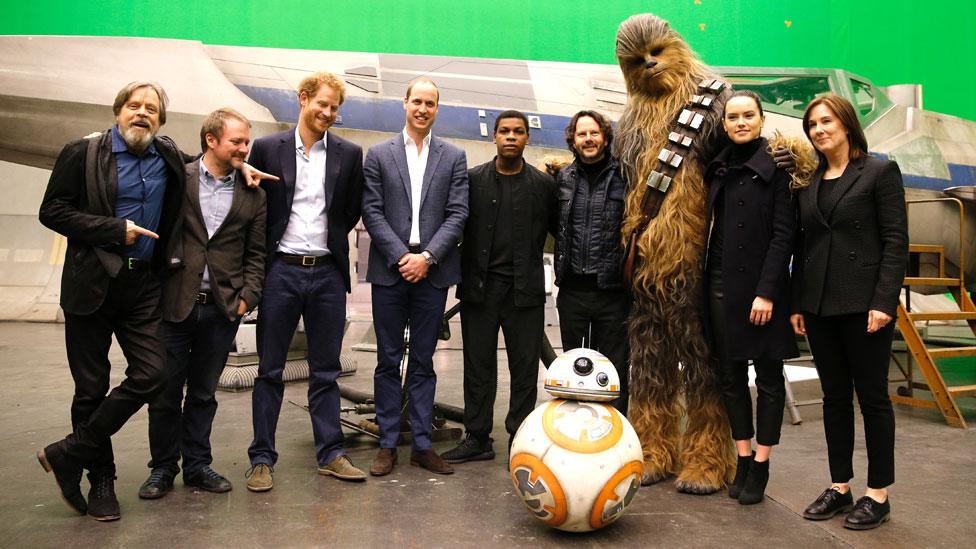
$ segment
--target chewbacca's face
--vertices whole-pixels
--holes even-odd
[[[616,40],[616,55],[630,92],[658,96],[668,94],[687,78],[694,55],[682,37],[670,27],[666,21],[650,14],[640,14],[628,18],[619,27]]]

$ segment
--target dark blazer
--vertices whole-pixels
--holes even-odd
[[[908,256],[907,220],[903,186],[899,168],[895,162],[866,156],[850,162],[841,177],[834,184],[838,187],[822,211],[817,202],[825,166],[821,166],[815,173],[809,186],[799,191],[797,197],[800,231],[794,260],[793,307],[796,312],[807,312],[824,316],[866,312],[874,309],[895,317]]]
[[[68,243],[62,275],[60,303],[65,313],[81,315],[93,313],[103,304],[111,279],[116,277],[122,267],[126,220],[114,216],[118,183],[116,162],[111,150],[111,130],[93,138],[74,141],[64,147],[55,163],[39,212],[39,220],[45,226],[67,237]],[[155,232],[160,236],[154,247],[152,262],[153,270],[160,276],[167,274],[170,268],[182,264],[178,243],[182,220],[182,203],[186,181],[182,154],[168,137],[155,137],[154,143],[167,168],[168,175],[159,226]]]
[[[545,304],[545,290],[543,250],[557,206],[554,179],[524,161],[522,174],[525,178],[525,184],[512,186],[512,243],[514,299],[516,306],[526,307]],[[484,302],[484,290],[497,216],[500,193],[494,159],[468,170],[469,184],[469,217],[466,223],[461,249],[462,283],[459,287],[461,300],[472,303]]]
[[[327,245],[342,275],[347,292],[351,291],[348,235],[360,219],[363,187],[362,148],[352,142],[327,132],[325,184],[327,215]],[[262,181],[261,188],[266,192],[267,210],[267,241],[266,250],[268,257],[265,268],[270,268],[271,262],[289,222],[294,195],[297,169],[296,164],[295,128],[287,130],[257,139],[253,144],[248,163],[256,168],[279,177],[280,181]]]
[[[363,221],[371,238],[367,279],[370,283],[386,286],[393,285],[402,278],[397,267],[398,260],[409,251],[408,242],[412,220],[410,180],[402,131],[392,138],[369,148],[364,168],[365,182],[363,197]],[[468,214],[468,179],[465,153],[460,149],[432,135],[422,187],[420,213],[420,230],[421,248],[429,251],[438,261],[429,271],[426,279],[436,288],[446,288],[461,281],[460,254],[457,249]]]
[[[727,147],[707,167],[705,180],[709,185],[707,216],[708,223],[713,225],[717,196],[724,190],[724,214],[721,227],[712,225],[712,232],[722,231],[723,239],[721,266],[724,311],[711,311],[723,315],[729,356],[724,358],[733,360],[790,358],[799,355],[789,317],[791,313],[790,300],[789,267],[794,243],[796,223],[790,188],[790,177],[784,170],[776,168],[775,162],[767,151],[768,142],[761,137],[758,149],[739,169],[729,169],[728,164],[734,147]],[[758,295],[773,301],[773,316],[764,326],[755,326],[748,321],[753,302]],[[708,285],[709,276],[702,278]]]
[[[209,268],[211,292],[217,305],[231,321],[236,320],[239,299],[243,299],[250,309],[257,305],[261,297],[265,272],[266,218],[265,193],[262,189],[247,187],[242,173],[237,172],[230,209],[211,239],[208,235],[199,200],[199,159],[185,166],[187,185],[184,203],[184,220],[181,238],[184,262],[184,268],[175,272],[166,281],[163,288],[163,319],[170,322],[182,322],[192,311],[200,287],[205,266]]]

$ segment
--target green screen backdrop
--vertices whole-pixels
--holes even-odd
[[[1,0],[0,34],[135,36],[199,40],[207,44],[504,58],[614,64],[614,36],[618,23],[634,13],[651,12],[671,21],[709,65],[842,68],[869,78],[878,85],[910,83],[923,84],[924,108],[976,121],[976,1],[844,0],[801,1],[783,0],[589,0],[429,0],[418,2],[407,0],[335,0],[191,1],[106,0],[87,2],[74,0],[22,1]]]

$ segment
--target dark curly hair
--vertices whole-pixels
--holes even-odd
[[[579,156],[574,147],[576,129],[579,119],[583,117],[590,117],[598,124],[604,137],[605,146],[607,151],[611,150],[611,146],[613,139],[613,130],[610,121],[603,115],[595,111],[589,110],[582,110],[575,114],[565,129],[564,134],[565,140],[569,149],[573,154]]]

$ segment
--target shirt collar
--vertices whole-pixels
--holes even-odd
[[[117,124],[112,126],[111,132],[112,138],[112,153],[128,152],[134,155],[136,154],[130,151],[127,144],[121,134]],[[144,152],[144,154],[158,155],[155,145],[155,138],[153,138]]]
[[[217,179],[207,168],[201,157],[199,164],[200,171],[200,175],[202,179],[208,178],[218,182],[218,183],[226,185],[232,185],[236,179],[237,170],[233,170],[226,176]]]
[[[415,141],[410,137],[405,128],[402,130],[402,134],[404,142],[404,146],[411,144],[416,145]],[[432,132],[430,132],[423,138],[423,147],[429,148],[431,142]]]
[[[295,137],[295,143],[296,151],[304,155],[306,151],[305,151],[303,142],[300,135],[298,126],[296,126],[294,131]],[[313,148],[317,143],[321,143],[324,150],[327,150],[327,140],[328,132],[326,132],[321,140],[313,144]]]

